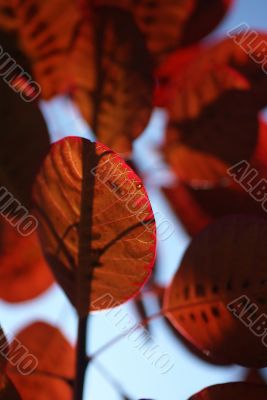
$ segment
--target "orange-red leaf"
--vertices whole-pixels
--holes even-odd
[[[99,308],[108,308],[124,302],[137,294],[149,276],[154,262],[155,250],[155,229],[153,213],[145,190],[140,180],[121,158],[103,145],[92,143],[84,139],[71,137],[63,140],[53,145],[36,182],[34,192],[37,214],[40,221],[42,242],[45,254],[51,265],[57,279],[80,314],[84,314],[95,307],[89,305],[89,292],[92,303],[103,296],[104,301],[100,301]],[[110,301],[104,300],[108,293],[115,302]]]
[[[238,73],[227,66],[211,66],[203,68],[192,63],[190,69],[186,69],[176,87],[176,96],[170,105],[169,111],[170,117],[164,148],[164,156],[180,179],[190,184],[204,186],[221,184],[227,176],[227,168],[243,159],[250,160],[256,147],[258,134],[257,104],[253,104],[248,82]]]
[[[152,94],[153,90],[152,67],[149,56],[146,50],[144,41],[134,22],[130,13],[116,8],[102,7],[96,9],[88,20],[91,31],[87,33],[81,46],[81,56],[79,61],[83,67],[82,75],[85,82],[79,83],[73,93],[74,99],[99,140],[118,153],[130,153],[132,141],[138,137],[144,130],[149,120],[152,108]]]
[[[187,46],[198,41],[213,30],[223,17],[231,4],[231,0],[205,0],[205,2],[201,0],[152,0],[140,0],[136,1],[132,0],[95,0],[94,4],[101,6],[105,5],[114,6],[131,11],[140,30],[143,34],[146,40],[147,46],[156,63],[161,62],[164,56],[177,48]]]
[[[0,261],[1,265],[0,272],[0,298],[8,302],[20,302],[32,299],[39,295],[43,292],[48,289],[53,282],[53,276],[47,264],[44,260],[36,232],[27,237],[22,237],[8,222],[0,221],[0,244],[1,250]]]
[[[74,374],[75,354],[74,350],[58,329],[42,322],[36,322],[22,330],[15,338],[38,360],[38,368],[29,375],[23,375],[14,367],[10,363],[8,366],[8,374],[12,379],[21,394],[23,400],[34,400],[38,398],[40,400],[71,400],[72,396],[72,391],[70,387],[64,380],[57,378],[58,377],[69,379],[73,379]],[[18,342],[11,344],[11,352],[16,350]]]
[[[266,220],[251,216],[242,215],[223,218],[210,225],[193,239],[183,258],[181,265],[167,291],[165,297],[164,308],[168,311],[167,316],[178,331],[200,350],[229,362],[251,367],[262,367],[267,365],[267,350],[260,337],[253,334],[250,329],[228,310],[227,305],[241,296],[246,296],[259,307],[258,311],[251,323],[258,317],[266,311],[267,300],[266,287],[267,249],[266,244],[267,224]]]

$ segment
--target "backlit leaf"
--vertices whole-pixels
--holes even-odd
[[[249,90],[248,82],[235,71],[226,66],[222,67],[214,66],[193,70],[194,63],[184,73],[176,87],[177,95],[170,105],[170,121],[168,126],[164,148],[164,156],[180,179],[192,185],[222,184],[227,175],[227,168],[242,160],[250,160],[256,147],[258,135],[258,109]]]
[[[0,261],[1,265],[0,272],[0,298],[8,302],[20,302],[32,299],[39,295],[43,292],[48,289],[53,282],[53,277],[49,268],[44,259],[36,233],[34,233],[27,237],[21,236],[14,227],[10,226],[8,223],[1,220],[0,249]]]
[[[185,338],[207,355],[211,354],[217,358],[249,367],[262,367],[267,365],[267,350],[263,341],[263,335],[256,336],[252,331],[252,325],[258,317],[266,311],[267,300],[266,283],[266,271],[267,249],[266,244],[267,224],[266,220],[251,216],[240,215],[223,218],[210,225],[193,239],[183,258],[181,265],[165,294],[164,308],[168,311],[167,316],[171,322]],[[247,296],[250,305],[254,302],[258,308],[257,313],[252,316],[247,315],[248,320],[240,321],[227,307],[231,303],[242,296]],[[243,307],[243,311],[248,309]]]
[[[18,22],[16,17],[15,8],[15,0],[0,0],[0,27],[4,29],[4,30],[11,31],[17,28],[17,24]]]
[[[191,236],[195,235],[215,219],[221,217],[233,214],[241,213],[256,214],[266,219],[266,213],[262,207],[261,203],[257,202],[245,189],[236,185],[230,185],[219,187],[195,188],[177,181],[173,186],[162,189],[174,211],[186,230]],[[255,181],[255,186],[266,174],[260,174]],[[262,166],[258,169],[261,173]]]
[[[232,1],[226,0],[207,0],[204,2],[201,0],[152,0],[95,0],[94,4],[116,6],[131,11],[140,30],[143,34],[146,40],[147,46],[157,64],[162,58],[175,49],[197,42],[203,37],[212,31],[224,16]]]
[[[53,145],[35,184],[34,194],[37,215],[40,222],[42,243],[46,257],[50,263],[57,279],[80,314],[84,315],[91,309],[109,308],[122,303],[136,295],[150,275],[155,255],[155,229],[153,213],[145,190],[140,180],[121,158],[103,145],[92,143],[84,139],[71,137],[63,140]],[[90,291],[91,306],[88,304]]]
[[[0,400],[20,400],[21,398],[18,394],[18,393],[15,387],[6,374],[7,360],[7,354],[8,356],[10,350],[9,347],[7,340],[3,331],[0,326],[0,350],[1,348],[0,355]]]
[[[189,400],[244,400],[242,399],[251,400],[265,400],[267,395],[267,386],[263,385],[259,385],[246,383],[229,383],[225,384],[212,386],[189,398]]]
[[[195,43],[211,32],[221,21],[229,9],[233,2],[232,0],[197,0],[195,6],[194,11],[185,25],[183,30],[183,34],[181,40],[181,44],[183,47]]]
[[[71,95],[99,140],[118,152],[127,153],[131,151],[131,142],[142,133],[149,120],[152,107],[152,93],[153,89],[152,66],[142,35],[139,31],[130,13],[124,10],[111,7],[100,7],[83,14],[82,9],[75,0],[58,0],[51,2],[44,2],[40,0],[28,0],[18,3],[14,11],[18,20],[18,26],[15,31],[18,47],[29,61],[34,78],[42,88],[41,97],[48,99],[58,94],[67,93]]]
[[[127,153],[131,151],[131,142],[143,132],[149,120],[152,107],[152,91],[153,87],[151,63],[142,36],[138,30],[130,14],[123,10],[106,7],[101,7],[94,10],[92,17],[87,19],[93,32],[88,32],[87,38],[83,45],[84,53],[82,60],[84,66],[85,84],[78,84],[73,93],[74,99],[99,140],[104,143],[118,153]]]
[[[82,26],[82,13],[74,0],[58,0],[51,2],[46,2],[39,0],[29,0],[21,1],[13,0],[11,13],[15,15],[16,25],[13,34],[15,35],[17,46],[28,60],[35,80],[41,85],[42,91],[41,96],[46,99],[50,98],[54,95],[69,90],[74,85],[75,77],[74,63],[72,58],[73,52],[79,38],[79,31]],[[1,24],[0,18],[0,27],[5,31],[5,24]],[[1,18],[5,19],[2,13]]]
[[[18,341],[22,344],[35,359],[38,363],[37,370],[32,368],[37,364],[32,364],[23,370],[24,375],[19,372],[18,369],[10,364],[8,366],[8,374],[12,379],[21,394],[23,400],[33,400],[37,399],[44,400],[72,400],[72,391],[67,383],[56,377],[62,377],[68,379],[73,379],[74,374],[75,354],[74,350],[58,329],[42,322],[36,322],[21,331],[16,337],[16,341],[10,346],[15,355]]]

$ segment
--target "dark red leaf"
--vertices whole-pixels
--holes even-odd
[[[267,365],[267,350],[260,335],[256,336],[249,328],[257,318],[266,311],[267,300],[266,287],[267,249],[266,245],[267,221],[254,217],[240,215],[223,218],[210,225],[193,239],[183,258],[181,265],[165,295],[164,309],[168,310],[167,315],[171,322],[182,335],[201,351],[207,355],[212,354],[218,359],[228,360],[229,363],[235,363],[249,367],[259,368]],[[258,305],[258,311],[251,321],[250,325],[246,326],[227,308],[228,304],[241,297],[246,295],[250,302]]]
[[[243,383],[227,383],[229,384],[216,385],[208,388],[189,398],[189,400],[245,400],[243,399],[250,400],[265,400],[267,395],[267,386],[253,384]]]

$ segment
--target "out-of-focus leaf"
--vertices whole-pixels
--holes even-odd
[[[181,46],[187,46],[198,41],[211,32],[221,21],[229,9],[233,2],[232,0],[196,0],[194,11],[185,25],[183,30],[183,34],[181,38]]]
[[[83,46],[83,52],[84,56],[82,60],[86,77],[86,85],[80,84],[73,93],[74,99],[99,140],[117,152],[128,154],[131,150],[131,142],[143,132],[149,120],[152,108],[152,96],[153,90],[152,67],[150,59],[146,49],[144,41],[134,22],[130,13],[117,8],[99,7],[94,10],[91,18],[87,18],[92,30]]]
[[[168,310],[167,315],[170,321],[183,336],[207,355],[211,354],[220,359],[246,366],[260,368],[267,365],[267,350],[262,342],[261,337],[257,336],[227,308],[228,304],[243,296],[247,296],[250,302],[258,305],[259,310],[251,319],[251,324],[262,314],[266,311],[267,298],[266,289],[267,248],[266,244],[267,224],[265,220],[252,216],[241,215],[223,218],[210,225],[193,239],[182,260],[180,267],[165,294],[164,309]]]
[[[175,186],[171,187],[162,188],[162,190],[169,202],[173,210],[176,214],[183,225],[188,234],[192,236],[196,234],[211,222],[211,218],[207,215],[205,213],[201,208],[194,200],[191,195],[188,189],[185,185],[180,183],[176,183]]]
[[[15,9],[16,0],[0,0],[0,27],[5,30],[8,31],[13,31],[17,26],[18,21],[16,16]]]
[[[192,397],[188,400],[245,400],[243,399],[250,400],[265,400],[267,395],[267,386],[254,384],[245,383],[239,382],[241,383],[231,383],[212,386],[207,388]]]
[[[75,0],[58,0],[51,2],[46,2],[39,0],[26,0],[17,4],[14,10],[18,23],[14,33],[18,47],[29,61],[34,78],[42,88],[41,97],[48,99],[60,93],[67,93],[71,95],[78,106],[82,114],[100,140],[119,153],[127,153],[131,151],[131,142],[142,133],[149,120],[152,108],[153,81],[152,76],[152,64],[142,35],[139,31],[130,12],[112,7],[99,7],[91,9],[84,13]]]
[[[203,59],[203,63],[210,63],[220,65],[225,64],[230,66],[243,75],[249,82],[253,92],[254,102],[258,102],[262,107],[266,105],[267,81],[266,73],[263,69],[264,63],[264,50],[262,54],[262,50],[265,45],[267,37],[267,34],[263,32],[249,31],[237,34],[232,33],[233,37],[225,39],[206,49]]]
[[[8,302],[20,302],[32,299],[39,295],[43,292],[48,289],[53,282],[53,277],[49,268],[44,259],[36,232],[27,237],[21,236],[16,230],[3,220],[1,220],[0,257],[0,298]]]
[[[0,159],[0,186],[5,186],[25,207],[29,207],[31,200],[31,196],[32,184],[42,162],[49,149],[49,135],[44,120],[36,103],[29,102],[25,102],[20,98],[19,94],[14,92],[2,79],[0,82],[0,95],[2,100],[0,107],[1,126],[2,132],[1,136]]]
[[[22,400],[22,398],[18,393],[16,388],[13,384],[10,379],[8,379],[6,375],[2,375],[4,376],[0,376],[0,400]]]
[[[7,353],[8,355],[10,350],[5,336],[5,335],[3,331],[0,326],[0,346],[1,350],[0,355],[0,400],[19,400],[21,399],[15,387],[6,374],[7,360]]]
[[[184,71],[202,52],[202,45],[198,44],[184,49],[180,49],[172,53],[155,69],[154,73],[156,81],[156,85],[154,95],[154,105],[160,107],[165,108],[171,104],[176,95],[177,91],[176,86],[180,76]]]
[[[109,308],[124,302],[137,294],[150,275],[155,255],[155,222],[146,192],[140,180],[121,158],[103,145],[79,138],[71,137],[63,140],[53,145],[35,184],[34,192],[37,214],[41,227],[41,237],[45,254],[53,269],[55,276],[80,314],[85,315],[89,310]],[[88,304],[90,291],[91,305]]]
[[[227,168],[241,160],[250,160],[256,147],[258,135],[258,121],[257,114],[259,110],[253,102],[248,83],[240,74],[227,66],[219,67],[212,66],[193,70],[194,62],[184,73],[176,87],[178,93],[169,108],[170,118],[164,149],[164,156],[180,179],[194,186],[197,184],[205,186],[222,184],[227,176]]]
[[[205,188],[204,189],[196,188],[178,182],[173,186],[162,189],[174,211],[188,233],[192,236],[197,234],[211,222],[217,218],[233,214],[243,213],[256,214],[266,219],[266,213],[259,202],[257,202],[242,188],[235,187],[231,185],[225,187]],[[259,175],[258,182],[267,174]]]
[[[95,0],[94,4],[101,5],[106,5],[119,7],[131,11],[140,30],[143,34],[146,40],[147,46],[156,63],[161,62],[166,55],[178,48],[197,42],[203,37],[213,30],[223,17],[231,4],[230,0],[207,0],[204,2],[201,0],[151,0]]]
[[[79,34],[83,18],[82,13],[75,0],[58,0],[51,2],[46,2],[39,0],[29,0],[21,1],[13,0],[9,7],[12,14],[15,18],[16,23],[12,32],[18,48],[26,57],[30,65],[31,71],[25,71],[33,74],[34,78],[40,85],[42,89],[41,97],[48,99],[57,94],[70,90],[74,84],[78,70],[75,66],[73,58],[74,51],[80,38]],[[6,31],[5,15],[0,9],[0,28]]]
[[[44,400],[72,400],[72,391],[68,384],[63,380],[56,377],[63,377],[67,379],[72,379],[74,375],[75,351],[58,329],[42,322],[36,322],[21,331],[16,337],[16,341],[11,346],[11,352],[15,353],[19,342],[24,346],[33,357],[36,357],[38,364],[37,368],[31,372],[35,364],[29,364],[29,367],[24,370],[25,374],[23,375],[14,367],[10,363],[7,369],[9,375],[21,394],[23,400],[33,400],[37,399]]]

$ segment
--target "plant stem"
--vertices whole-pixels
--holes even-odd
[[[87,361],[86,346],[87,328],[88,316],[84,317],[80,317],[78,324],[78,339],[76,351],[76,370],[75,377],[74,396],[74,400],[82,400],[83,398],[84,385],[85,379],[85,375],[87,367]]]

